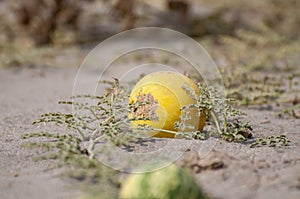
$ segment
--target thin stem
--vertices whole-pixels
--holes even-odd
[[[159,131],[169,133],[176,135],[179,134],[178,132],[170,130],[162,129],[153,128],[154,131]]]
[[[90,112],[94,115],[93,116],[99,120],[100,119],[97,115],[94,110],[94,108],[89,108]]]
[[[98,128],[96,129],[92,132],[92,133],[90,137],[90,139],[94,139],[92,138],[101,130]]]
[[[89,155],[89,159],[94,159],[94,155],[95,156],[93,151],[96,143],[98,143],[103,137],[104,139],[104,135],[100,136],[93,140],[92,137],[89,142],[89,146],[87,147],[87,151]]]
[[[171,130],[161,129],[156,128],[152,128],[148,130],[151,131],[159,131],[168,133],[175,134],[175,135],[180,133]],[[141,130],[141,128],[135,127],[131,127],[131,129],[134,129]]]
[[[224,119],[223,123],[224,131],[225,135],[227,132],[227,119],[224,113],[223,115],[223,119]]]
[[[211,111],[211,116],[212,116],[216,126],[217,130],[220,135],[224,134],[223,133],[220,127],[219,120],[216,114],[212,109]]]
[[[79,128],[76,127],[76,129],[79,134],[82,138],[84,140],[86,140],[86,137]]]

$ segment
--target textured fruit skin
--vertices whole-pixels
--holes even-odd
[[[155,72],[145,76],[136,84],[131,93],[129,103],[135,103],[139,95],[144,94],[151,94],[158,104],[158,106],[155,112],[158,118],[158,121],[138,121],[132,122],[133,125],[144,124],[150,125],[154,128],[176,131],[174,128],[174,122],[180,121],[180,117],[181,113],[180,108],[183,106],[195,103],[193,99],[184,91],[183,86],[189,86],[199,94],[199,89],[193,81],[187,77],[181,74],[176,72],[166,71],[161,71],[159,72]],[[191,119],[187,121],[187,124],[197,127],[200,132],[204,127],[206,118],[204,114],[198,116],[196,110],[190,110],[190,115]],[[150,136],[161,137],[166,137],[173,138],[175,134],[163,132],[156,132],[148,135]]]
[[[120,199],[182,199],[186,198],[191,199],[203,199],[207,198],[195,181],[193,177],[186,171],[180,168],[174,164],[160,170],[149,173],[141,174],[132,174],[123,184],[120,193]]]

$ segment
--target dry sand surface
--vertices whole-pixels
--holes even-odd
[[[30,132],[36,130],[30,123],[38,118],[40,114],[51,111],[56,111],[62,108],[57,105],[57,101],[67,98],[72,95],[72,87],[77,69],[66,69],[45,67],[37,68],[14,68],[0,69],[0,198],[7,199],[29,199],[41,198],[45,199],[66,198],[74,198],[81,192],[71,187],[72,183],[60,177],[61,169],[55,169],[55,162],[49,160],[33,161],[40,154],[40,150],[34,150],[22,147],[21,135],[26,132]],[[183,159],[190,159],[194,166],[195,176],[207,193],[215,198],[283,198],[296,199],[300,197],[300,119],[277,119],[275,109],[268,107],[252,107],[243,109],[248,113],[247,119],[253,124],[254,129],[253,133],[255,137],[265,136],[273,134],[285,134],[291,141],[291,146],[280,148],[261,147],[251,149],[248,145],[218,141],[213,150],[203,158],[198,157],[199,148],[205,143],[200,141],[195,142],[178,163],[182,163]],[[85,74],[88,83],[90,76],[95,75],[92,71]],[[206,143],[215,141],[211,139]]]

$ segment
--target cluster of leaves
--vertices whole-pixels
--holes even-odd
[[[184,121],[190,119],[189,114],[190,109],[196,109],[199,114],[205,114],[208,118],[212,119],[216,127],[216,132],[211,132],[210,135],[213,135],[230,142],[244,142],[249,141],[251,148],[260,146],[265,145],[272,147],[283,146],[288,146],[290,142],[285,135],[274,135],[264,138],[258,138],[254,140],[249,140],[253,137],[251,132],[253,129],[249,122],[243,122],[235,118],[238,116],[245,115],[245,113],[240,111],[236,109],[229,104],[234,100],[222,97],[221,92],[216,89],[217,88],[207,86],[206,88],[199,83],[197,85],[200,91],[201,91],[199,95],[194,90],[187,86],[183,87],[186,92],[194,99],[196,103],[183,107],[182,108],[183,115],[182,118]],[[188,132],[184,132],[186,129],[183,124],[179,124],[183,133],[179,133],[179,135],[190,138],[199,139],[207,139],[209,136],[207,132],[200,132],[196,131]]]
[[[130,138],[130,134],[124,133],[124,130],[128,129],[130,123],[133,119],[128,118],[128,112],[132,109],[127,103],[128,95],[119,85],[119,81],[116,79],[112,82],[107,81],[103,82],[111,86],[104,95],[97,96],[86,94],[88,95],[77,95],[72,97],[70,101],[60,101],[59,104],[72,105],[74,113],[62,113],[58,112],[43,114],[40,119],[36,120],[33,124],[48,123],[52,123],[65,126],[73,134],[67,135],[53,135],[54,137],[49,136],[53,134],[43,132],[39,133],[33,133],[24,135],[24,138],[42,136],[40,137],[56,138],[58,148],[65,150],[67,149],[65,147],[70,148],[76,143],[76,149],[82,153],[87,154],[90,159],[94,159],[95,155],[95,150],[94,152],[95,145],[107,139],[117,145],[125,144]],[[64,148],[60,148],[61,142],[63,142]],[[54,143],[49,143],[50,147]],[[83,146],[79,144],[84,142]],[[126,106],[124,103],[125,100]]]
[[[249,146],[252,147],[250,148],[262,146],[266,145],[270,147],[283,146],[287,146],[291,143],[290,142],[286,137],[285,135],[274,135],[264,138],[259,138]]]
[[[228,104],[234,100],[222,97],[222,93],[215,88],[210,86],[203,87],[200,83],[196,84],[201,92],[198,95],[195,90],[191,89],[190,87],[184,86],[183,89],[193,98],[196,103],[187,106],[182,108],[182,112],[187,112],[191,109],[196,109],[199,115],[203,113],[207,117],[212,119],[216,127],[217,132],[211,134],[216,135],[221,138],[228,141],[234,141],[238,142],[245,141],[252,136],[251,132],[252,128],[248,122],[244,123],[238,120],[229,121],[229,119],[238,116],[246,114],[236,109],[232,105]],[[195,138],[200,133],[196,133],[194,136]],[[187,113],[182,114],[187,116]]]

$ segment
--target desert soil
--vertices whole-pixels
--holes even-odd
[[[55,167],[56,162],[50,160],[34,161],[42,151],[29,149],[22,146],[25,141],[20,138],[23,133],[34,131],[35,127],[30,124],[41,114],[50,111],[57,111],[61,108],[56,102],[72,95],[73,84],[77,68],[29,67],[12,68],[0,69],[0,198],[7,199],[28,199],[41,198],[45,199],[66,198],[76,198],[81,192],[74,188],[71,182],[60,176],[62,170]],[[262,147],[250,149],[248,145],[218,141],[211,152],[202,158],[197,157],[202,144],[205,148],[204,142],[198,141],[193,144],[189,151],[185,152],[183,159],[189,159],[199,168],[195,170],[195,177],[207,193],[214,198],[296,198],[300,197],[300,120],[289,118],[281,119],[277,117],[276,107],[250,107],[242,109],[249,114],[244,119],[249,120],[254,127],[253,133],[254,137],[266,136],[276,134],[285,134],[291,141],[291,146],[280,148]],[[91,70],[84,75],[88,81],[95,74]],[[222,165],[217,168],[212,165]],[[207,143],[215,141],[208,140]]]

